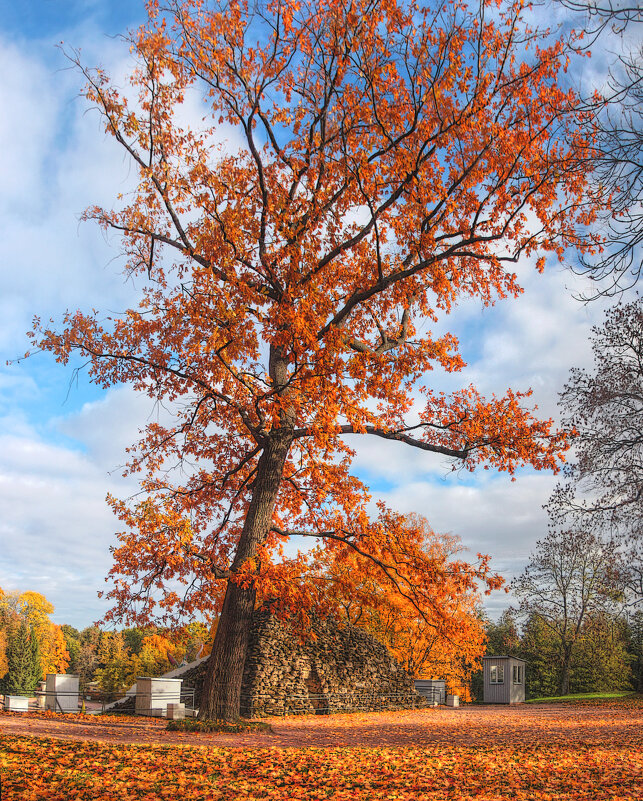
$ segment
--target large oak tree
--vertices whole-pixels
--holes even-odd
[[[151,1],[148,23],[130,38],[136,64],[129,101],[102,70],[89,70],[72,54],[87,79],[86,95],[138,171],[138,190],[116,210],[91,208],[85,216],[122,235],[127,271],[145,284],[139,306],[115,317],[70,312],[63,327],[36,327],[35,340],[64,363],[76,352],[85,359],[92,379],[106,388],[120,381],[170,406],[173,417],[149,425],[131,454],[130,471],[141,471],[142,500],[111,502],[126,527],[114,556],[114,615],[220,613],[200,715],[237,716],[249,620],[258,596],[282,614],[314,608],[314,584],[306,581],[307,554],[282,550],[289,538],[312,538],[340,562],[350,553],[381,570],[389,585],[418,609],[439,609],[446,578],[403,519],[381,505],[379,519],[368,513],[368,489],[350,471],[354,435],[397,442],[446,457],[470,470],[478,464],[512,472],[521,464],[553,469],[566,439],[523,407],[527,392],[483,399],[473,386],[448,396],[432,389],[427,376],[434,367],[453,372],[464,366],[453,333],[436,334],[437,323],[461,298],[476,297],[484,304],[521,291],[512,268],[520,257],[561,256],[567,246],[588,247],[575,233],[594,218],[583,165],[592,154],[592,122],[560,80],[575,44],[529,29],[526,5],[347,0],[219,4],[196,0],[171,0],[163,10]],[[480,579],[497,584],[485,560],[453,569],[464,592]],[[181,102],[194,91],[204,97],[204,123],[192,129],[181,124]],[[244,143],[238,149],[215,146],[223,123],[233,127]]]

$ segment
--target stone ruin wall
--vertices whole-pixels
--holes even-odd
[[[340,626],[332,621],[312,621],[311,626],[318,639],[308,638],[302,642],[290,627],[265,612],[254,612],[243,682],[241,714],[247,717],[302,714],[326,714],[345,711],[370,711],[424,707],[428,700],[414,691],[414,679],[406,673],[385,647],[366,632],[351,626]],[[195,707],[199,706],[205,675],[205,661],[181,674],[184,689],[193,688]],[[125,698],[115,709],[125,713],[134,713],[134,697]]]
[[[351,626],[340,627],[332,621],[312,621],[311,626],[317,639],[308,638],[302,642],[290,627],[264,612],[257,612],[254,616],[244,674],[241,711],[244,716],[251,717],[290,714],[327,714],[335,712],[360,710],[369,711],[424,706],[427,701],[415,692],[413,678],[406,673],[384,646],[367,633]]]
[[[302,642],[290,627],[265,612],[255,612],[253,620],[243,680],[241,714],[247,717],[302,714],[327,714],[344,711],[370,711],[422,707],[427,705],[426,699],[415,691],[413,678],[406,673],[385,647],[366,632],[350,626],[341,627],[332,621],[312,621],[311,626],[318,639],[308,638]],[[182,675],[184,688],[192,687],[195,691],[195,705],[199,706],[205,668],[205,662]]]

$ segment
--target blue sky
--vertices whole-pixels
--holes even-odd
[[[144,17],[144,4],[138,0],[34,0],[28,3],[18,3],[7,0],[1,0],[0,7],[3,31],[6,35],[30,40],[45,39],[85,25],[90,24],[106,35],[118,35],[126,29],[139,23]]]
[[[80,81],[55,46],[60,41],[82,49],[85,63],[104,65],[118,77],[127,74],[128,51],[115,35],[143,19],[142,5],[134,0],[36,0],[24,5],[0,0],[0,98],[4,112],[0,121],[0,209],[4,228],[0,249],[3,290],[0,299],[0,587],[42,592],[56,605],[55,620],[83,627],[101,616],[106,608],[96,595],[110,566],[109,550],[117,525],[103,501],[107,492],[126,497],[135,488],[119,476],[124,450],[151,413],[148,403],[123,386],[104,393],[44,355],[5,366],[25,352],[32,316],[59,318],[66,308],[123,309],[135,292],[119,275],[117,242],[107,242],[95,227],[77,221],[88,204],[109,204],[130,180],[127,164],[78,97]],[[376,493],[399,510],[425,514],[436,530],[457,534],[472,552],[491,553],[495,567],[508,577],[521,570],[536,540],[545,533],[547,520],[542,508],[556,480],[550,475],[523,470],[513,484],[506,475],[453,473],[440,458],[379,441],[359,447],[355,465]],[[602,315],[601,303],[583,307],[571,295],[582,287],[566,269],[553,265],[541,278],[527,261],[518,268],[526,292],[518,299],[483,310],[470,302],[456,309],[448,326],[460,337],[467,367],[458,384],[474,383],[486,393],[531,387],[543,415],[556,415],[556,397],[571,366],[590,364],[589,329]],[[496,616],[509,600],[499,593],[486,603],[491,614]]]

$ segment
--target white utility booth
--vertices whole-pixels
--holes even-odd
[[[158,677],[137,677],[136,686],[136,697],[135,708],[136,714],[166,717],[168,704],[176,705],[180,704],[180,699],[182,679]]]
[[[47,674],[45,686],[45,708],[52,711],[68,713],[77,713],[79,709],[79,677],[74,675],[64,674]]]

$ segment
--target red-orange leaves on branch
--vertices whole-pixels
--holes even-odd
[[[516,393],[486,402],[472,388],[448,398],[424,387],[427,372],[436,367],[453,372],[464,366],[455,335],[431,331],[462,297],[477,297],[483,305],[520,291],[512,265],[523,255],[562,254],[567,245],[590,248],[576,233],[593,215],[583,165],[592,151],[591,122],[558,79],[575,45],[529,29],[523,1],[497,8],[455,2],[421,3],[374,0],[251,3],[169,0],[163,13],[151,2],[149,22],[130,39],[137,65],[128,98],[103,72],[87,69],[71,54],[87,80],[86,96],[138,170],[139,188],[120,211],[92,208],[85,215],[122,234],[127,270],[143,284],[139,306],[106,323],[95,315],[69,314],[63,331],[36,329],[35,339],[64,362],[77,352],[89,363],[90,378],[105,387],[121,381],[165,403],[172,415],[150,426],[131,454],[131,470],[142,472],[143,503],[113,503],[125,526],[113,569],[115,614],[220,612],[203,714],[236,715],[248,617],[255,603],[255,579],[277,563],[284,540],[273,528],[302,532],[333,548],[345,531],[352,532],[372,563],[367,488],[349,472],[352,454],[346,434],[393,439],[473,466],[480,462],[511,472],[522,463],[553,468],[565,440],[520,405],[526,396]],[[195,94],[203,99],[205,120],[191,128],[183,124],[182,100]],[[234,138],[220,147],[221,132],[232,130]]]
[[[552,431],[552,420],[539,420],[520,405],[519,400],[530,397],[532,391],[518,392],[508,391],[505,397],[487,401],[471,386],[448,397],[444,394],[436,395],[429,390],[424,390],[427,400],[425,408],[420,413],[420,422],[407,426],[401,416],[398,425],[389,429],[368,425],[359,428],[352,425],[343,425],[340,429],[342,433],[366,433],[382,438],[409,444],[418,448],[456,458],[470,471],[478,464],[484,462],[512,474],[519,464],[530,463],[534,468],[556,470],[568,443],[568,434],[563,431]],[[295,431],[295,436],[311,433]]]

